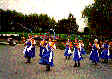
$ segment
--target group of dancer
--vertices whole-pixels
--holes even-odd
[[[64,54],[66,60],[69,60],[72,55],[73,57],[73,61],[75,62],[74,67],[80,67],[80,61],[84,59],[83,58],[82,55],[86,55],[87,54],[84,48],[84,45],[83,40],[78,40],[78,38],[75,38],[75,39],[72,43],[69,39],[67,40]],[[44,39],[40,41],[40,51],[39,55],[40,57],[39,64],[44,65],[46,65],[46,71],[50,71],[50,67],[53,67],[54,65],[53,59],[54,55],[54,50],[56,49],[56,45],[54,40],[51,38],[50,37],[48,41],[47,41]],[[103,45],[99,44],[98,43],[98,39],[95,39],[93,44],[92,47],[90,54],[90,59],[92,62],[93,63],[96,65],[100,60],[100,58],[102,62],[106,62],[107,64],[108,60],[108,59],[112,58],[112,54],[110,54],[109,49],[110,45],[106,42],[108,41],[103,41],[105,42],[101,44]],[[32,35],[29,35],[29,39],[24,43],[25,47],[23,53],[24,53],[24,57],[27,59],[26,63],[30,63],[31,62],[31,58],[34,58],[35,56],[35,46],[36,42],[35,41],[32,37]],[[73,53],[72,51],[73,48]]]
[[[112,52],[111,54],[112,50],[112,42],[108,43],[108,41],[106,40],[103,42],[100,41],[100,43],[98,43],[98,39],[95,39],[93,45],[89,45],[91,46],[90,57],[89,59],[93,62],[91,63],[94,63],[96,66],[98,62],[104,63],[108,63],[108,60],[111,59],[112,59]],[[76,66],[80,67],[80,60],[84,60],[83,59],[82,55],[86,55],[86,50],[85,52],[83,40],[79,40],[78,42],[78,39],[75,39],[75,42],[72,43],[73,44],[71,48],[71,42],[70,43],[69,38],[66,44],[66,47],[64,55],[66,58],[67,59],[69,59],[72,55],[73,53],[73,59],[75,62],[74,67],[78,67]],[[72,49],[73,47],[73,52],[71,51]]]
[[[85,56],[86,52],[84,49],[84,45],[82,40],[77,41],[79,40],[76,38],[74,42],[70,42],[69,38],[68,41],[66,43],[66,48],[64,54],[65,58],[68,60],[71,58],[69,57],[73,55],[73,61],[75,62],[74,67],[80,67],[80,60],[83,60],[82,54],[84,54]],[[73,51],[72,53],[72,49],[73,47]]]
[[[50,71],[50,67],[53,67],[54,66],[53,59],[54,55],[54,51],[56,48],[55,42],[56,41],[52,40],[52,38],[49,38],[49,40],[47,42],[44,38],[41,42],[40,40],[40,51],[39,55],[40,57],[39,64],[44,65],[46,65],[46,71]],[[24,43],[25,47],[23,53],[24,53],[24,57],[27,59],[26,63],[30,63],[31,62],[31,58],[34,58],[35,56],[35,44],[36,44],[34,39],[33,39],[32,35],[29,35],[29,39]]]
[[[44,65],[46,65],[46,71],[50,71],[50,67],[53,67],[54,66],[53,59],[54,55],[54,51],[56,48],[55,41],[50,38],[49,39],[48,41],[47,41],[43,39],[40,43],[40,54],[39,55],[41,58],[39,62],[39,64]]]
[[[91,59],[93,63],[97,64],[99,62],[104,63],[108,63],[108,60],[111,59],[112,59],[112,55],[110,47],[111,48],[112,47],[110,43],[106,40],[103,42],[100,41],[100,43],[98,43],[98,39],[96,39],[95,38],[94,43],[92,47],[92,49],[90,55],[90,61]]]

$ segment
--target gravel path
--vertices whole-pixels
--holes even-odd
[[[36,47],[36,57],[33,59],[31,64],[25,64],[25,59],[23,53],[22,54],[23,48],[25,46],[21,45],[12,46],[4,45],[0,45],[0,79],[112,79],[111,74],[112,76],[112,64],[100,64],[99,62],[97,66],[94,66],[89,60],[89,56],[83,56],[85,60],[81,61],[81,67],[77,68],[73,68],[74,63],[72,59],[72,57],[69,61],[65,61],[64,54],[64,50],[62,50],[56,49],[55,53],[54,62],[55,66],[53,68],[52,67],[50,72],[46,72],[45,69],[46,67],[39,64],[38,65],[39,58],[38,53],[39,55],[39,49],[40,48]]]

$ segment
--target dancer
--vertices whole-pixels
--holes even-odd
[[[94,43],[92,47],[92,50],[90,54],[90,59],[96,66],[99,61],[99,56],[98,52],[99,48],[98,40],[96,39],[95,38]]]
[[[73,61],[75,61],[74,67],[80,67],[80,60],[82,60],[83,59],[81,55],[79,46],[78,39],[75,39],[74,48],[74,49],[73,53],[74,51],[73,55],[74,53],[73,57]]]
[[[109,55],[110,55],[109,51],[109,47],[108,42],[109,41],[105,40],[103,45],[103,49],[101,53],[101,57],[100,55],[101,59],[103,59],[103,63],[108,63]]]
[[[99,48],[100,48],[98,52],[99,54],[100,57],[101,55],[102,50],[103,52],[103,41],[101,39],[99,43]]]
[[[46,71],[50,71],[50,67],[53,67],[54,66],[53,59],[54,54],[53,50],[56,49],[55,43],[49,38],[49,40],[48,44],[44,44],[45,48],[44,46],[44,51],[42,56],[39,62],[39,64],[46,65]]]
[[[51,41],[53,40],[50,38],[49,39],[48,48],[48,52],[47,52],[49,56],[48,56],[47,60],[48,60],[46,67],[46,71],[50,71],[50,67],[53,67],[54,65],[53,59],[54,55],[54,51],[56,48],[55,41]]]
[[[42,57],[44,49],[43,51],[44,48],[45,50],[45,42],[47,42],[43,39],[40,43],[40,52],[39,56]]]
[[[28,37],[30,38],[28,39],[27,40],[24,44],[26,47],[24,49],[23,54],[24,52],[24,56],[27,60],[26,63],[31,63],[31,58],[34,58],[35,56],[35,46],[36,42],[35,41],[32,37],[33,36],[29,34]]]
[[[44,65],[46,65],[46,57],[44,56],[46,56],[48,51],[47,50],[47,42],[46,44],[44,40],[40,42],[42,43],[39,45],[41,45],[40,48],[40,52],[39,56],[41,57],[39,61],[39,64]]]
[[[79,43],[80,50],[81,54],[86,55],[86,52],[84,48],[84,44],[82,40],[80,40]]]
[[[64,53],[64,57],[65,56],[67,60],[69,60],[71,55],[72,55],[70,47],[70,41],[69,38],[66,44],[66,48]]]
[[[112,61],[112,39],[109,43],[109,47],[110,55],[109,57]]]

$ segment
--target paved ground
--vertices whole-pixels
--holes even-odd
[[[25,46],[21,45],[12,46],[4,45],[0,45],[0,79],[112,79],[112,64],[100,64],[99,62],[98,66],[95,66],[89,61],[88,56],[84,56],[84,60],[82,61],[81,62],[81,67],[77,68],[73,68],[73,65],[74,63],[71,57],[70,61],[65,61],[64,58],[63,53],[64,55],[64,50],[59,50],[58,48],[55,52],[54,62],[55,66],[52,68],[50,72],[46,72],[45,70],[45,66],[40,66],[42,65],[38,64],[39,56],[38,57],[39,52],[39,48],[37,46],[36,49],[36,57],[33,59],[31,64],[26,64],[24,63],[25,61],[23,53],[22,54],[23,48]]]

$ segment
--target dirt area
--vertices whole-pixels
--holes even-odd
[[[99,62],[97,66],[94,66],[89,60],[89,55],[83,56],[84,60],[81,61],[81,67],[77,68],[76,68],[73,67],[74,63],[71,56],[71,59],[69,61],[65,61],[64,52],[64,50],[56,49],[54,53],[55,53],[54,60],[54,62],[55,66],[51,68],[51,70],[50,72],[46,72],[45,70],[46,67],[39,64],[38,65],[39,58],[40,60],[39,53],[39,47],[36,46],[36,57],[33,59],[31,64],[25,64],[25,59],[23,53],[22,54],[24,46],[20,44],[19,45],[13,46],[4,45],[0,45],[0,79],[111,79],[112,69],[112,64],[100,64]]]

